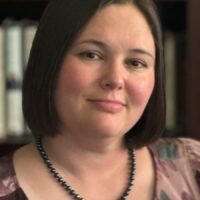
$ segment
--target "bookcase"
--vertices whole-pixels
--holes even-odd
[[[170,40],[173,36],[175,40],[179,39],[176,46],[176,55],[174,56],[176,59],[175,66],[177,71],[173,72],[175,82],[175,101],[171,100],[171,104],[175,102],[175,125],[168,131],[166,131],[166,135],[174,136],[186,136],[198,139],[200,139],[200,128],[199,124],[200,120],[200,104],[200,69],[199,65],[200,61],[200,28],[198,20],[200,17],[200,1],[196,0],[155,0],[158,6],[164,33],[167,32]],[[9,18],[19,21],[26,19],[31,20],[38,21],[48,1],[46,0],[0,0],[0,23],[2,23],[4,19]],[[19,139],[0,141],[0,155],[9,150],[26,142],[26,139],[22,138]],[[168,50],[169,54],[172,51]]]
[[[48,1],[38,0],[0,0],[0,21],[1,27],[7,31],[10,27],[15,27],[16,25],[17,31],[13,29],[12,33],[11,38],[16,36],[16,33],[19,33],[20,27],[22,23],[22,26],[28,25],[27,26],[35,24],[33,25],[37,26],[37,23]],[[8,152],[13,150],[18,147],[30,141],[31,137],[31,136],[25,133],[25,131],[21,131],[21,134],[19,129],[17,134],[13,134],[12,131],[8,133],[0,133],[0,135],[10,135],[6,138],[0,139],[0,156]],[[5,64],[4,68],[8,65],[8,63],[4,61],[7,59],[5,52],[4,55],[0,53],[0,62],[1,64],[1,59],[3,59]],[[3,38],[4,47],[5,46],[4,50],[8,47],[4,44],[8,41],[8,36]],[[7,77],[6,77],[5,84],[5,91],[9,89]],[[14,94],[16,97],[16,92],[14,92],[11,96],[10,98],[12,98],[13,104],[17,101],[12,95]],[[12,84],[14,85],[14,91],[21,90],[16,87],[16,84]],[[5,107],[8,107],[7,97],[6,95],[6,100]],[[4,112],[6,121],[8,117],[6,112]],[[0,106],[0,111],[5,108]],[[8,75],[5,72],[6,70],[4,69],[4,74]],[[0,82],[0,90],[2,89],[1,84]],[[21,80],[19,86],[21,89]],[[1,94],[0,96],[0,103],[1,101]],[[15,57],[17,56],[15,55],[11,54]],[[0,69],[0,73],[3,72]],[[3,35],[8,35],[7,33]],[[16,136],[11,136],[12,134]],[[23,65],[26,63],[22,63]],[[0,74],[0,78],[1,78],[1,74]],[[20,67],[23,68],[24,66]],[[17,95],[20,96],[21,94]],[[10,111],[13,112],[13,110]],[[28,129],[23,129],[26,130]]]
[[[177,106],[178,112],[178,119],[177,124],[180,124],[180,130],[178,130],[180,135],[186,136],[200,140],[200,129],[199,125],[200,119],[200,108],[199,104],[200,100],[200,81],[199,77],[200,73],[200,69],[199,65],[200,61],[200,28],[199,24],[200,14],[199,10],[200,8],[200,1],[196,0],[159,0],[157,1],[161,8],[161,17],[163,21],[164,26],[170,27],[174,32],[185,32],[185,44],[183,45],[185,49],[178,57],[178,61],[177,68],[179,68],[178,74],[176,74],[178,83],[177,84],[177,90],[178,102]],[[179,50],[182,51],[182,45],[180,45]]]

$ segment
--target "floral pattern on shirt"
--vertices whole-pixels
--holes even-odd
[[[155,144],[150,146],[154,160],[155,164],[155,169],[157,170],[156,175],[156,185],[155,192],[156,196],[155,199],[158,200],[200,200],[200,182],[198,178],[200,171],[200,142],[195,141],[191,139],[162,139]]]
[[[16,189],[18,187],[16,178],[15,173],[13,169],[11,164],[12,162],[12,156],[10,155],[5,157],[4,156],[1,160],[0,165],[0,196],[1,196],[14,192]]]
[[[154,200],[200,200],[200,142],[190,139],[161,139],[148,147],[151,153],[154,163],[156,180],[155,181],[155,191]],[[12,159],[12,154],[7,155],[7,156],[0,158],[0,200],[26,200],[28,199],[22,189],[20,188],[16,178],[15,170],[14,169]]]

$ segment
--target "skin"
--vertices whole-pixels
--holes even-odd
[[[63,177],[83,196],[89,200],[114,200],[119,198],[124,191],[127,184],[129,163],[127,151],[123,139],[124,135],[130,128],[134,126],[141,116],[148,102],[154,87],[155,51],[154,41],[148,25],[145,19],[138,9],[131,5],[127,4],[125,5],[111,5],[104,8],[96,14],[78,36],[64,58],[59,75],[55,95],[55,101],[60,121],[60,125],[59,134],[55,137],[44,137],[43,142],[48,155],[51,161]],[[17,151],[14,156],[14,164],[19,183],[27,195],[31,200],[50,199],[70,199],[58,184],[51,177],[44,166],[34,144],[30,144]],[[154,171],[151,157],[147,148],[145,147],[136,151],[137,162],[136,183],[130,195],[130,199],[150,200],[153,194],[154,182]]]
[[[121,140],[122,136],[133,126],[134,126],[141,116],[151,95],[154,85],[155,45],[150,30],[145,20],[137,10],[130,6],[124,6],[124,9],[118,9],[122,6],[109,6],[97,14],[88,24],[78,37],[66,55],[64,59],[58,79],[55,97],[56,106],[59,114],[60,122],[60,132],[70,138],[75,137],[74,141],[80,140],[81,144],[85,138],[91,138],[91,141],[111,138]],[[135,16],[132,18],[134,12]]]

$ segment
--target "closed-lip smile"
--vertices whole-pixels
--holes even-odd
[[[99,110],[106,112],[113,113],[117,113],[123,110],[125,106],[125,103],[122,102],[118,100],[106,99],[89,99],[87,100],[93,104],[91,105],[93,105]]]

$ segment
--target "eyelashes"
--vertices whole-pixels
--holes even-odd
[[[125,62],[127,66],[135,68],[146,68],[149,66],[146,64],[147,63],[143,61],[138,59],[127,59]]]
[[[92,60],[90,61],[100,60],[104,60],[103,56],[100,52],[96,51],[84,51],[78,54],[82,59],[84,59],[89,61]]]
[[[90,62],[100,62],[105,61],[105,63],[108,58],[109,60],[109,57],[105,55],[101,52],[97,50],[85,50],[78,53],[78,55],[82,60]],[[124,61],[124,65],[130,69],[137,70],[145,68],[149,68],[147,67],[151,65],[146,61],[144,60],[146,59],[135,58],[129,57],[131,58],[125,58]]]

